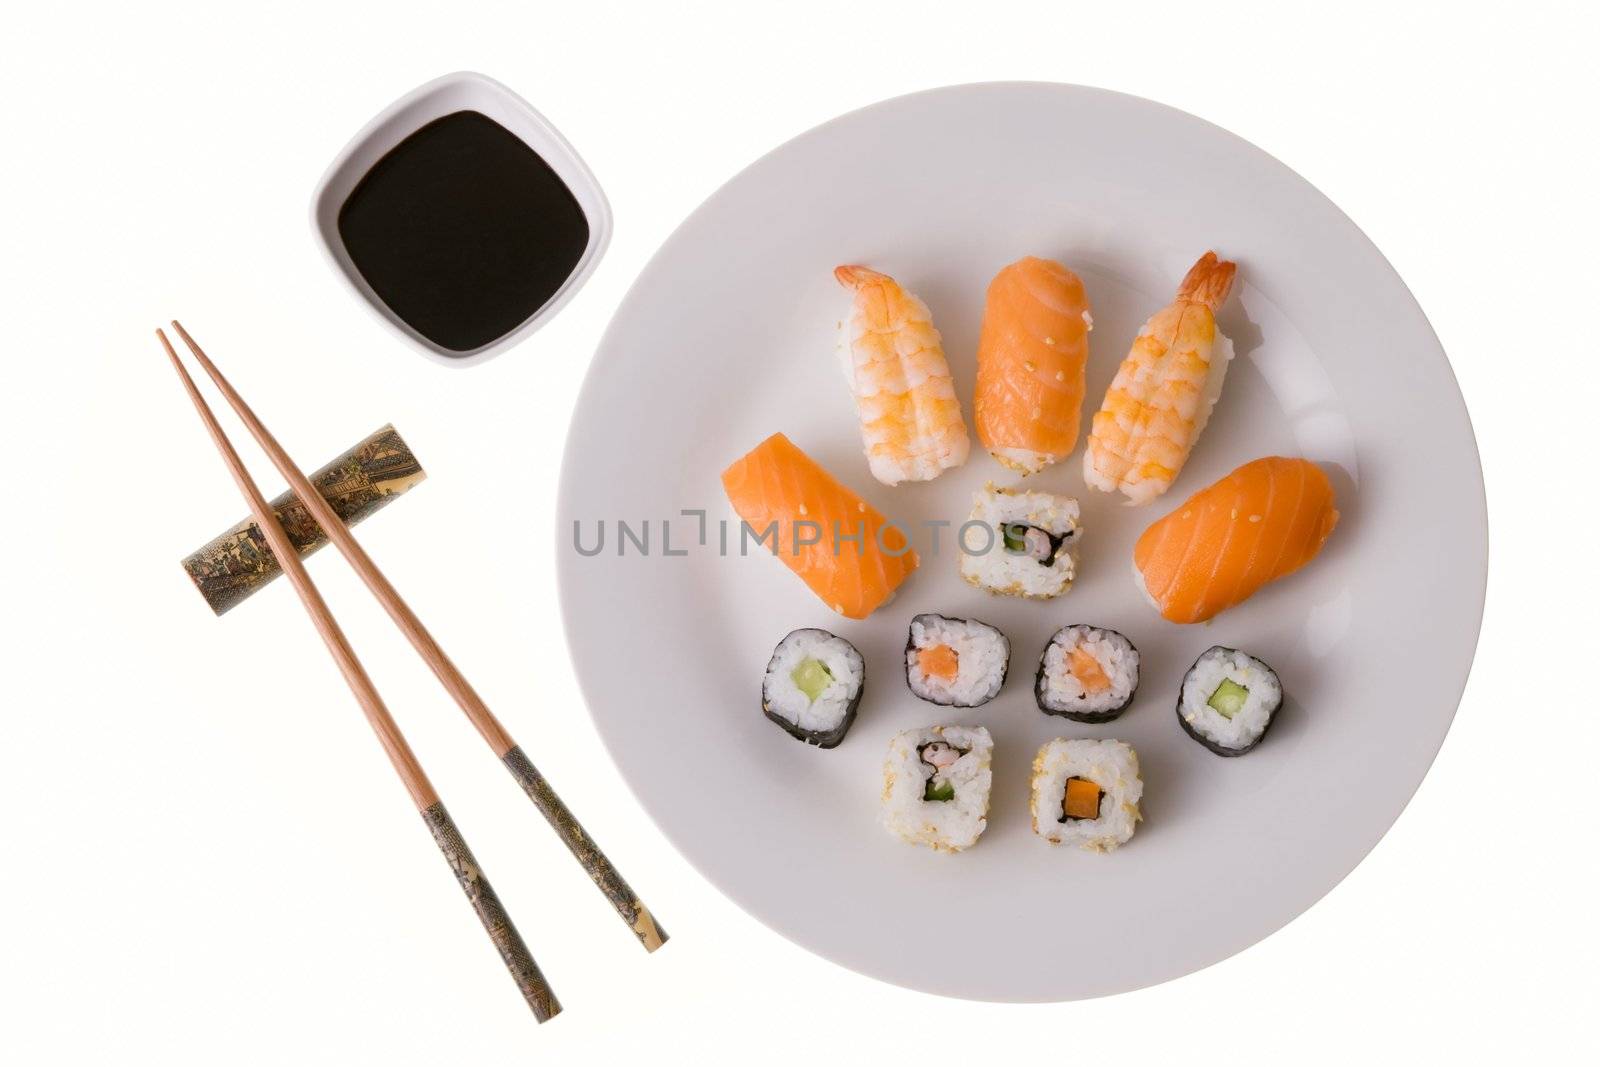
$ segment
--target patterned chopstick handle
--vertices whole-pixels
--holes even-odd
[[[425,822],[537,1020],[542,1023],[560,1012],[561,1006],[499,899],[442,803],[436,803],[421,812]]]
[[[667,940],[668,936],[620,874],[612,865],[537,769],[519,747],[514,746],[503,756],[503,762],[527,795],[543,814],[580,864],[606,896],[646,949],[653,952]]]

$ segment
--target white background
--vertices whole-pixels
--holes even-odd
[[[0,287],[7,341],[0,386],[5,483],[0,768],[5,830],[0,883],[0,1059],[15,1063],[909,1062],[1053,1060],[1252,1063],[1592,1058],[1597,935],[1594,514],[1597,258],[1593,4],[961,4],[854,3],[289,5],[12,9],[1,35]],[[1406,278],[1450,353],[1479,436],[1491,511],[1491,582],[1480,653],[1456,725],[1414,802],[1366,862],[1310,912],[1265,942],[1203,973],[1111,1000],[1050,1006],[960,1004],[881,985],[804,954],[731,907],[655,835],[600,748],[575,691],[553,598],[553,498],[567,416],[603,323],[652,249],[703,196],[758,154],[838,112],[934,84],[1013,77],[1080,82],[1148,96],[1226,126],[1290,164],[1354,217]],[[431,479],[361,530],[363,540],[670,928],[675,939],[655,957],[640,952],[349,573],[331,553],[311,566],[567,1005],[563,1017],[533,1026],[286,586],[216,621],[174,563],[243,510],[149,332],[182,316],[304,465],[315,465],[391,419],[417,450]],[[459,373],[426,362],[378,327],[318,260],[305,215],[313,183],[347,137],[393,97],[459,67],[489,72],[529,99],[570,137],[608,190],[618,221],[612,249],[587,288],[539,335],[497,361]]]

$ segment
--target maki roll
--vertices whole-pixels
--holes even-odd
[[[1113,720],[1131,704],[1138,684],[1140,659],[1137,649],[1125,636],[1113,630],[1077,624],[1064,627],[1055,633],[1042,654],[1035,684],[1036,701],[1041,711],[1085,723],[1103,723]]]
[[[1055,739],[1042,746],[1033,763],[1030,799],[1033,830],[1051,844],[1067,844],[1098,853],[1113,850],[1130,839],[1141,816],[1138,806],[1143,789],[1136,752],[1130,745],[1116,740]]]
[[[777,645],[767,666],[762,686],[762,708],[766,717],[797,739],[825,748],[835,747],[842,741],[854,719],[864,686],[864,661],[854,645],[823,629],[808,628],[792,631]]]
[[[995,594],[1040,599],[1053,598],[1069,590],[1075,575],[1079,516],[1079,504],[1074,498],[1037,491],[995,487],[992,483],[975,495],[973,511],[957,536],[961,546],[960,571],[964,581]],[[986,528],[990,535],[987,546],[974,546],[966,530],[970,527]]]
[[[985,829],[992,779],[990,766],[993,746],[989,732],[984,727],[938,726],[904,731],[891,739],[885,766],[882,799],[884,825],[891,833],[907,842],[946,852],[957,852],[972,846]]]
[[[998,629],[980,621],[948,617],[932,613],[916,615],[910,624],[905,652],[907,683],[913,694],[925,701],[944,706],[975,707],[986,703],[999,693],[1007,674],[1010,648],[1009,641]]]
[[[1259,745],[1283,703],[1282,685],[1274,670],[1264,662],[1238,650],[1215,645],[1200,656],[1184,677],[1177,705],[1177,717],[1187,734],[1219,756],[1239,756]]]

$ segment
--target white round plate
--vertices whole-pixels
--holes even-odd
[[[715,193],[667,240],[622,303],[592,363],[567,444],[559,504],[561,597],[572,655],[597,728],[633,791],[664,833],[713,884],[767,925],[823,957],[893,983],[951,996],[1010,1001],[1064,1000],[1126,991],[1192,972],[1253,944],[1310,906],[1355,866],[1395,820],[1437,753],[1462,693],[1479,629],[1486,577],[1486,505],[1471,426],[1442,348],[1399,277],[1351,221],[1302,179],[1245,141],[1189,115],[1137,98],[1073,86],[1000,83],[947,88],[888,101],[824,124],[760,159]],[[981,452],[934,482],[888,489],[870,478],[835,350],[835,329],[849,302],[831,268],[860,262],[891,273],[932,307],[968,417],[985,285],[1002,265],[1029,253],[1062,260],[1084,278],[1094,310],[1086,422],[1142,320],[1169,301],[1184,270],[1209,247],[1240,264],[1235,294],[1218,318],[1239,352],[1214,418],[1170,493],[1139,510],[1083,488],[1079,453],[1027,483],[1080,498],[1085,529],[1077,586],[1052,603],[990,597],[960,582],[948,537],[937,554],[919,531],[922,565],[892,602],[861,623],[834,616],[776,559],[737,554],[737,522],[719,486],[723,467],[778,430],[888,515],[909,523],[966,517],[975,488],[1017,481]],[[1170,625],[1148,608],[1130,579],[1130,546],[1145,526],[1236,466],[1269,453],[1318,460],[1333,480],[1343,518],[1319,559],[1206,626]],[[987,725],[996,741],[990,826],[974,848],[953,857],[902,844],[877,823],[882,761],[891,733],[948,721]],[[1130,844],[1106,856],[1050,847],[1030,831],[1028,773],[1037,746],[1055,736],[1121,738],[1138,749],[1145,782],[1144,820]],[[840,748],[824,751],[796,742],[761,715],[759,677],[776,641],[803,625],[832,629],[862,650],[869,675],[858,719]],[[1243,648],[1278,668],[1289,697],[1266,742],[1242,759],[1219,759],[1186,736],[1173,714],[1179,680],[1198,654],[1214,643]],[[1078,621],[1120,629],[1142,649],[1144,670],[1136,702],[1113,724],[1086,727],[1038,712],[1030,689],[1040,653],[1055,628]],[[900,658],[910,617],[925,610],[984,619],[1007,632],[1014,651],[1002,694],[982,709],[941,709],[909,695]],[[650,535],[648,555],[619,537],[618,520]],[[729,556],[718,552],[720,522],[736,531]]]

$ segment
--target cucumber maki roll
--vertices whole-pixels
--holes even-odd
[[[905,653],[907,684],[913,694],[923,700],[943,706],[975,707],[986,703],[998,694],[1006,678],[1010,649],[1009,640],[996,628],[980,621],[948,617],[932,613],[916,615],[911,621]]]
[[[768,664],[762,686],[762,708],[766,717],[797,739],[822,748],[836,747],[843,739],[855,717],[864,685],[864,661],[854,645],[823,629],[807,628],[793,631],[778,643]]]
[[[1184,677],[1177,705],[1179,723],[1192,738],[1219,756],[1239,756],[1249,751],[1261,742],[1284,701],[1282,687],[1274,670],[1264,662],[1241,651],[1215,645],[1200,656]]]
[[[1139,651],[1125,636],[1113,630],[1079,624],[1064,627],[1056,632],[1042,654],[1035,682],[1036,701],[1041,711],[1085,723],[1102,723],[1112,721],[1132,703],[1138,684],[1140,661]]]

